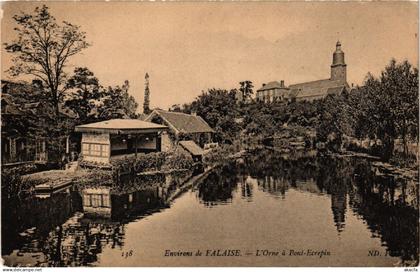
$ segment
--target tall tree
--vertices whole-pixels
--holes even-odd
[[[252,81],[247,80],[239,83],[240,85],[239,91],[242,93],[244,100],[248,99],[253,93],[253,87]]]
[[[149,76],[147,72],[145,75],[145,88],[144,95],[143,112],[145,114],[149,114],[151,112],[150,107],[150,97],[149,80]]]
[[[364,92],[363,97],[364,112],[360,114],[364,119],[369,130],[364,132],[383,141],[388,159],[392,155],[394,144],[394,140],[398,138],[402,139],[404,148],[405,155],[407,155],[408,149],[408,140],[411,139],[418,141],[418,128],[419,116],[418,93],[418,69],[413,67],[406,61],[398,63],[393,59],[385,69],[381,73],[380,77],[376,78],[369,73],[362,90]]]
[[[235,98],[235,94],[234,91],[229,91],[221,89],[216,89],[212,88],[205,92],[203,91],[201,95],[196,98],[191,104],[185,105],[183,110],[188,113],[195,112],[205,120],[216,132],[216,137],[220,141],[226,140],[233,141],[238,134],[241,128],[240,127],[235,120],[238,116],[238,110]]]
[[[110,87],[105,91],[103,101],[98,110],[99,112],[99,118],[103,120],[114,118],[136,118],[136,112],[138,105],[133,96],[128,93],[129,87],[129,82],[126,80],[122,86]]]
[[[347,95],[343,94],[337,95],[328,95],[324,100],[322,104],[321,112],[320,121],[317,127],[317,136],[320,140],[325,141],[328,139],[331,146],[334,151],[340,151],[342,142],[342,137],[345,135],[350,136],[354,134],[354,130],[353,125],[354,124],[353,117],[351,113],[351,110]]]
[[[55,112],[58,117],[59,113],[59,103],[66,89],[66,74],[64,70],[70,58],[89,46],[86,40],[85,32],[80,31],[80,27],[65,21],[58,25],[55,18],[50,13],[47,6],[43,5],[42,7],[36,7],[32,14],[22,13],[13,17],[18,26],[15,29],[17,37],[14,41],[5,44],[6,51],[14,55],[12,60],[14,64],[8,71],[12,76],[25,75],[30,75],[42,80],[49,93],[50,98],[55,108]]]
[[[95,113],[97,108],[100,104],[100,100],[105,94],[102,89],[97,78],[93,75],[95,74],[85,67],[78,67],[74,69],[74,75],[68,80],[66,88],[69,89],[68,97],[65,102],[65,105],[78,114],[79,123],[86,123],[94,121],[96,117]]]

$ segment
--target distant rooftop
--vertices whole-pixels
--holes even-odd
[[[174,129],[178,132],[185,133],[195,133],[214,132],[214,130],[208,125],[206,121],[199,116],[178,112],[172,112],[161,110],[154,110],[146,119],[146,121],[150,121],[156,116],[160,116],[165,122],[169,126]]]
[[[263,86],[259,89],[256,91],[261,91],[275,89],[286,89],[288,88],[284,85],[284,81],[279,81],[281,82],[275,81],[271,81],[273,82],[268,82],[267,84],[263,84]]]
[[[110,120],[82,125],[76,126],[75,131],[78,132],[96,132],[100,133],[123,134],[137,133],[154,132],[160,131],[168,129],[166,128],[168,127],[161,125],[136,119],[112,119]]]

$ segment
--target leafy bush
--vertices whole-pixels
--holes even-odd
[[[81,189],[87,187],[92,188],[104,186],[108,186],[113,185],[115,180],[114,173],[110,171],[100,170],[102,169],[91,169],[87,171],[85,175],[81,178],[77,178],[73,179],[74,185],[75,183],[76,188]]]
[[[185,169],[192,169],[194,163],[191,157],[179,152],[176,152],[166,157],[165,161],[162,168],[164,170]]]
[[[83,160],[83,158],[84,157],[80,156],[78,161],[78,165],[82,168],[92,169],[97,168],[109,168],[112,166],[108,163],[101,162],[87,161]]]
[[[2,169],[1,174],[1,192],[3,198],[8,198],[20,195],[20,193],[35,185],[28,182],[24,182],[21,177],[26,174],[36,171],[37,167],[33,163],[6,169]]]
[[[218,163],[222,163],[227,161],[230,157],[239,151],[240,147],[239,145],[222,145],[215,148],[213,149],[203,156],[203,164],[206,166],[212,166]]]
[[[418,166],[416,162],[418,161],[414,155],[404,155],[403,153],[399,152],[395,152],[393,156],[391,158],[389,162],[392,164],[400,167],[415,168]]]
[[[179,169],[190,169],[193,164],[192,158],[183,154],[174,152],[155,152],[157,153],[139,154],[137,156],[127,156],[127,157],[112,161],[112,167],[114,171],[127,173],[136,172],[136,173],[150,171],[170,170]]]

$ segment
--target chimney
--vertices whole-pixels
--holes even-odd
[[[265,87],[266,84],[264,83],[263,82],[262,87]]]
[[[283,89],[284,87],[284,80],[281,80],[280,83],[280,85]]]

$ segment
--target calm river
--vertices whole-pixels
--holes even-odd
[[[396,266],[415,263],[418,258],[418,213],[416,201],[418,189],[409,187],[410,181],[390,176],[376,175],[369,160],[358,158],[288,158],[270,151],[261,151],[210,171],[201,179],[185,184],[183,191],[179,190],[179,180],[167,179],[157,184],[144,187],[135,186],[136,181],[132,181],[121,190],[102,188],[103,199],[92,200],[90,209],[97,207],[102,210],[102,216],[94,216],[88,212],[86,196],[74,189],[42,199],[32,198],[22,201],[10,201],[2,204],[2,254],[6,265],[67,266]],[[110,198],[105,200],[108,193]]]

